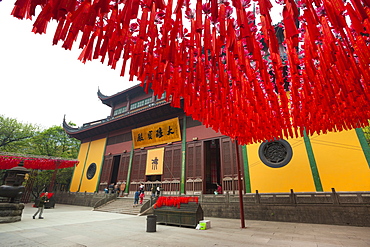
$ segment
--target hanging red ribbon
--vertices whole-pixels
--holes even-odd
[[[10,169],[17,166],[22,160],[24,163],[24,167],[28,169],[47,170],[52,170],[66,168],[73,167],[78,165],[79,161],[75,160],[68,160],[48,158],[41,158],[17,156],[5,155],[0,155],[0,170],[3,169]]]
[[[283,20],[278,24],[272,24],[270,13],[274,7],[269,0],[257,0],[259,12],[251,8],[251,1],[232,0],[228,1],[177,0],[172,11],[172,0],[165,4],[162,0],[126,1],[99,0],[95,1],[62,0],[57,2],[50,0],[17,0],[12,14],[18,18],[31,18],[35,13],[36,7],[40,6],[41,10],[34,24],[33,32],[44,33],[51,18],[58,22],[53,44],[61,40],[65,49],[70,49],[80,36],[79,47],[83,49],[79,59],[83,62],[101,57],[101,63],[108,57],[108,65],[114,68],[122,61],[121,76],[125,75],[126,63],[130,62],[128,75],[130,80],[137,78],[147,92],[150,86],[158,96],[166,91],[166,99],[171,100],[173,107],[179,107],[182,99],[184,112],[207,126],[244,144],[280,138],[302,137],[304,129],[308,135],[368,126],[370,117],[370,73],[369,69],[370,57],[370,8],[368,0],[353,0],[346,2],[339,0],[303,0],[297,4],[292,0],[281,1],[283,6]],[[284,34],[278,38],[275,32],[281,28]]]

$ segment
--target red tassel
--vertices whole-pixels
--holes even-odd
[[[173,14],[171,0],[166,6],[162,0],[151,1],[145,0],[139,4],[139,0],[112,3],[108,0],[85,1],[67,0],[18,0],[12,14],[18,18],[30,17],[37,6],[41,6],[41,11],[34,24],[33,32],[44,33],[50,19],[56,19],[59,23],[52,42],[64,41],[63,48],[70,49],[79,36],[79,31],[83,32],[80,45],[83,50],[79,58],[83,62],[100,57],[103,63],[108,53],[108,65],[114,69],[119,61],[123,60],[121,75],[125,75],[126,64],[129,59],[129,79],[138,78],[147,91],[150,86],[156,94],[167,93],[167,100],[171,100],[173,106],[178,106],[182,97],[185,112],[213,129],[238,140],[242,144],[270,139],[302,135],[305,128],[308,134],[346,129],[367,124],[370,88],[367,82],[370,78],[368,67],[370,60],[370,53],[364,33],[370,28],[367,0],[351,0],[351,4],[345,4],[340,0],[306,0],[303,16],[302,55],[297,54],[299,32],[296,25],[298,13],[295,1],[287,0],[283,11],[289,79],[290,99],[285,94],[282,60],[279,55],[279,46],[269,12],[272,7],[270,0],[258,0],[261,15],[262,37],[267,44],[269,59],[265,59],[265,51],[261,51],[260,34],[256,33],[257,27],[250,17],[251,12],[246,12],[240,0],[232,0],[232,5],[223,2],[218,6],[217,0],[212,0],[202,7],[202,0],[196,0],[196,18],[190,17],[191,32],[184,28],[182,17],[182,7],[190,11],[189,1],[179,0]],[[353,30],[349,28],[343,16],[345,10],[349,15]],[[231,8],[236,9],[237,26],[232,16],[226,16]],[[139,22],[138,31],[129,25]],[[315,11],[324,6],[325,12]],[[140,20],[136,20],[140,11]],[[304,70],[299,69],[304,64]]]
[[[92,54],[93,46],[96,35],[94,33],[88,42],[87,47],[86,45],[82,52],[79,58],[78,59],[84,63],[86,63],[87,60],[91,61],[92,59]]]
[[[30,7],[31,0],[17,0],[11,14],[12,15],[17,18],[20,19],[22,19],[26,17],[27,14],[27,17],[31,17],[30,16],[28,11]]]
[[[87,44],[89,40],[91,32],[92,32],[93,27],[91,26],[85,26],[84,31],[83,29],[83,33],[80,43],[79,48],[84,48]]]
[[[225,18],[226,16],[226,9],[224,4],[222,4],[220,5],[219,14],[219,29],[221,40],[224,41],[226,34]]]
[[[197,0],[196,9],[196,26],[195,24],[196,32],[197,32],[201,33],[203,28],[202,25],[202,0]]]
[[[63,26],[65,22],[65,19],[61,18],[62,19],[59,19],[57,28],[54,35],[53,41],[53,45],[56,45],[57,44],[60,39],[61,41],[61,33],[63,29]]]
[[[33,30],[31,30],[35,33],[40,33],[38,34],[46,33],[46,31],[47,25],[51,18],[51,5],[49,4],[47,4],[42,10],[38,17],[33,25]]]
[[[218,0],[211,0],[211,14],[212,22],[215,23],[218,21]]]
[[[149,21],[147,21],[149,10],[148,8],[144,8],[143,11],[141,18],[140,26],[139,37],[140,38],[144,40],[147,40],[146,29],[148,24],[146,23]]]

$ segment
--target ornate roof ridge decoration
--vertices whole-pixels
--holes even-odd
[[[98,90],[97,94],[99,99],[102,100],[109,98],[109,96],[107,96],[101,93],[100,89],[98,86]]]
[[[133,86],[116,93],[112,95],[108,96],[103,94],[100,90],[100,88],[98,88],[98,92],[97,93],[98,97],[104,104],[110,106],[108,107],[113,107],[112,100],[116,99],[116,98],[121,96],[122,95],[131,91],[136,88],[141,88],[140,84],[137,84]]]
[[[369,72],[370,56],[370,12],[369,0],[304,0],[300,1],[288,0],[275,1],[282,9],[281,13],[273,13],[274,6],[270,0],[210,0],[168,1],[158,0],[128,1],[103,0],[91,1],[67,0],[57,4],[51,0],[37,0],[15,1],[15,6],[11,14],[18,19],[30,19],[35,13],[35,8],[41,8],[33,25],[33,33],[46,33],[47,23],[54,19],[58,22],[53,41],[54,46],[61,40],[63,49],[71,49],[75,41],[82,50],[79,60],[84,63],[95,58],[115,69],[120,61],[121,77],[128,74],[130,82],[136,78],[147,93],[150,88],[158,95],[172,96],[172,106],[178,106],[183,97],[183,109],[186,114],[218,132],[238,140],[239,144],[249,144],[267,140],[295,138],[368,126],[370,117],[370,76]],[[279,25],[284,29],[285,39],[281,47],[272,20],[272,14],[281,14],[282,20]],[[104,104],[111,105],[116,101],[114,95],[102,100]],[[264,50],[262,40],[267,45]]]
[[[79,130],[78,126],[77,128],[75,127],[70,126],[66,121],[65,118],[66,115],[64,115],[63,122],[63,127],[66,131],[68,134],[67,129],[70,133],[71,132]]]
[[[28,169],[48,170],[52,170],[73,167],[78,165],[79,161],[75,159],[66,158],[58,157],[45,156],[29,154],[20,154],[16,153],[0,152],[0,169],[9,169],[15,167],[22,161],[24,162],[24,167]]]

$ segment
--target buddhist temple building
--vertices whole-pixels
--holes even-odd
[[[138,187],[140,183],[144,183],[148,191],[153,184],[159,184],[166,193],[175,195],[182,194],[192,195],[203,194],[212,194],[219,183],[224,193],[238,194],[238,156],[243,189],[243,193],[253,193],[257,190],[261,193],[284,192],[314,192],[329,191],[333,188],[337,191],[370,191],[370,150],[361,128],[293,139],[269,141],[243,146],[239,146],[232,140],[184,114],[183,109],[171,106],[171,99],[166,99],[166,95],[156,96],[150,88],[147,94],[139,84],[126,90],[107,96],[98,91],[98,96],[102,103],[112,108],[109,117],[85,124],[77,128],[69,126],[65,119],[62,126],[70,136],[82,140],[78,158],[79,164],[75,169],[70,189],[71,192],[92,192],[102,191],[111,183],[126,183],[125,193],[133,193]]]

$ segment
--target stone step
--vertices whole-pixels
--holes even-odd
[[[133,198],[118,198],[105,204],[95,209],[94,210],[94,211],[98,211],[116,213],[124,214],[137,215],[140,213],[141,205],[135,206],[133,204]],[[143,204],[147,201],[149,201],[144,199]]]

